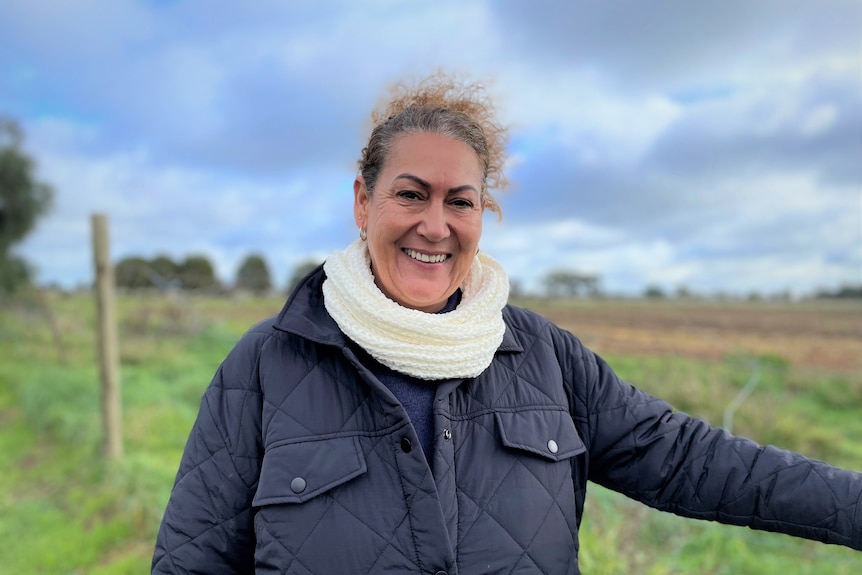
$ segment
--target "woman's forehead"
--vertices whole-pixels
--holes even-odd
[[[478,156],[470,146],[462,141],[443,134],[431,132],[416,132],[402,135],[394,141],[383,170],[393,172],[389,177],[393,180],[403,173],[409,173],[424,180],[443,173],[456,177],[481,180],[482,176],[481,164]]]

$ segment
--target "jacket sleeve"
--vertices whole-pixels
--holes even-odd
[[[156,543],[151,573],[187,573],[216,574],[253,573],[254,536],[251,503],[256,486],[261,452],[260,427],[261,397],[256,373],[262,334],[250,333],[243,337],[221,365],[203,397],[198,415],[187,442],[173,489],[162,520]]]
[[[674,410],[665,402],[649,395],[620,380],[606,363],[576,341],[567,343],[577,347],[575,355],[581,359],[570,370],[586,387],[573,393],[584,403],[578,408],[585,423],[590,458],[589,479],[658,509],[684,516],[771,531],[862,549],[862,474],[837,468],[773,446],[762,446]]]

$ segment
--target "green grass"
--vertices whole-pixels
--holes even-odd
[[[721,426],[725,408],[749,381],[756,362],[759,366],[759,385],[735,413],[733,432],[858,471],[862,469],[862,377],[795,370],[781,357],[730,357],[719,363],[680,358],[610,357],[605,358],[620,377],[668,401],[676,408]],[[742,528],[686,519],[654,511],[598,486],[590,487],[581,534],[584,553],[581,563],[585,573],[643,573],[651,575],[685,573],[776,575],[827,573],[848,574],[862,572],[862,553],[843,548]]]
[[[71,298],[51,302],[62,335],[60,350],[56,345],[44,313],[32,304],[0,311],[0,455],[0,486],[4,511],[0,516],[0,538],[16,543],[6,547],[0,573],[147,573],[160,517],[168,497],[187,436],[196,415],[200,397],[218,365],[242,331],[200,321],[196,309],[158,300],[120,300],[121,371],[125,457],[117,463],[106,463],[101,456],[99,381],[94,349],[94,307],[89,299]]]
[[[50,303],[61,338],[54,339],[47,313],[33,301],[0,308],[0,468],[0,540],[4,541],[0,574],[125,574],[148,572],[156,532],[202,393],[222,359],[247,327],[281,308],[278,300],[123,298],[118,302],[125,456],[117,463],[102,460],[98,380],[94,347],[95,311],[90,298],[53,296]],[[720,425],[725,407],[749,380],[752,358],[760,362],[760,384],[734,416],[734,432],[851,468],[862,469],[862,376],[811,372],[793,368],[780,357],[730,357],[716,363],[692,359],[612,356],[606,358],[621,377],[671,402],[677,408]],[[843,548],[706,522],[693,521],[659,513],[592,484],[581,532],[583,572],[594,574],[745,574],[862,573],[862,554]]]

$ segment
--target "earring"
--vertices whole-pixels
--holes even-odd
[[[360,229],[360,233],[359,236],[361,241],[366,241],[367,239],[367,231],[364,229]]]

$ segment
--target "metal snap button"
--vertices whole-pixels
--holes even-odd
[[[547,445],[548,449],[552,454],[556,454],[558,451],[558,446],[556,442],[552,439],[553,440],[549,440]]]
[[[291,481],[290,486],[291,490],[295,493],[300,493],[305,490],[307,485],[306,480],[301,477],[296,477]]]
[[[451,439],[452,435],[450,430],[448,429],[444,429],[443,432],[443,439],[447,441]]]

